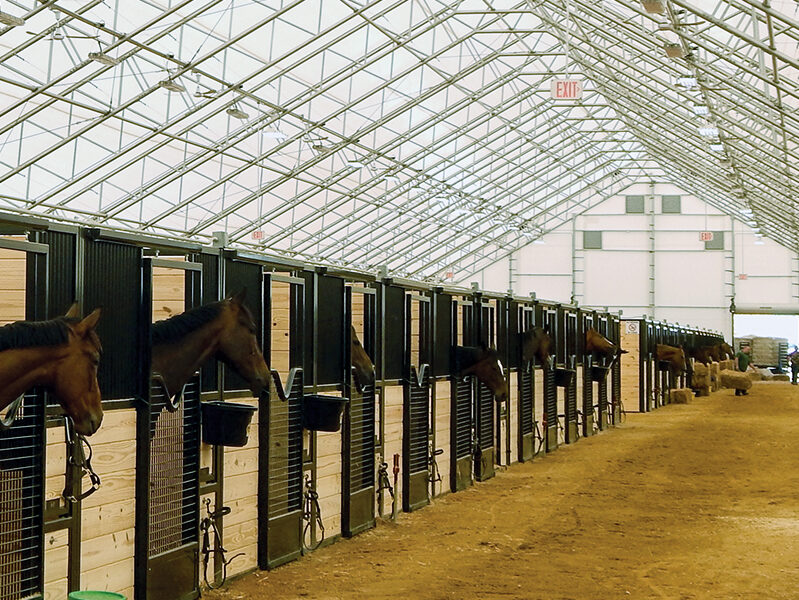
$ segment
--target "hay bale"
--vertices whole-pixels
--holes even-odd
[[[752,386],[751,379],[744,372],[729,370],[721,371],[720,377],[725,387],[736,389],[747,390]]]
[[[759,381],[763,379],[763,376],[761,372],[757,369],[751,369],[746,372],[746,375],[753,381]]]
[[[701,386],[703,387],[699,387],[695,388],[697,398],[698,397],[709,396],[711,390],[710,386]]]
[[[670,398],[670,403],[681,404],[688,404],[693,397],[693,391],[688,388],[680,388],[678,389],[672,389],[669,394]]]
[[[790,381],[790,376],[786,374],[776,374],[772,376],[772,380],[777,381]]]

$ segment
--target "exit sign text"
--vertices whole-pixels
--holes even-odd
[[[583,88],[582,81],[575,79],[554,79],[551,84],[551,98],[557,100],[578,100],[582,98]]]
[[[714,237],[714,233],[710,231],[704,231],[700,232],[699,237],[700,241],[705,242],[713,241]]]

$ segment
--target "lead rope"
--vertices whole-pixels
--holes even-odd
[[[74,425],[70,417],[65,417],[65,440],[67,448],[67,461],[65,479],[65,485],[62,495],[68,502],[75,503],[81,501],[95,492],[101,485],[100,477],[93,469],[91,462],[93,451],[87,439],[74,431]],[[77,483],[80,484],[84,476],[88,475],[92,486],[84,492],[74,495],[75,483],[74,477],[76,469],[80,469],[80,476]],[[84,446],[88,451],[88,455],[84,450]]]
[[[209,589],[217,589],[223,586],[227,578],[227,568],[230,563],[238,557],[246,554],[243,551],[236,554],[229,559],[224,558],[227,551],[223,548],[221,536],[217,526],[217,519],[221,518],[231,512],[231,508],[224,506],[218,510],[212,512],[210,509],[211,500],[207,497],[204,501],[207,516],[200,522],[200,527],[203,537],[201,553],[203,554],[203,578],[205,583]],[[218,586],[214,586],[208,581],[207,574],[208,565],[212,554],[219,554],[222,562],[222,578]],[[214,537],[214,545],[212,550],[210,546],[210,532],[213,531]]]
[[[306,523],[303,529],[302,543],[304,548],[309,551],[316,550],[321,545],[325,538],[325,528],[321,516],[321,512],[318,500],[318,492],[314,489],[312,480],[310,475],[306,473],[304,489],[304,508],[302,518]],[[306,544],[306,537],[314,520],[321,533],[321,538],[314,544],[310,545]]]
[[[435,497],[435,489],[436,483],[441,482],[442,480],[438,465],[435,457],[444,454],[444,449],[435,449],[433,445],[430,443],[428,451],[429,483],[430,481],[429,498]]]

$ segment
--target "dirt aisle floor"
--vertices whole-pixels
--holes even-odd
[[[374,530],[330,546],[272,572],[258,572],[231,582],[224,591],[203,593],[205,599],[296,598],[335,599],[483,599],[506,598],[565,599],[799,599],[799,388],[786,383],[755,383],[748,397],[735,397],[732,390],[724,390],[688,405],[671,405],[646,415],[630,414],[621,427],[563,448],[535,462],[514,466],[488,482],[443,498],[417,513],[401,515],[398,524],[382,523]]]

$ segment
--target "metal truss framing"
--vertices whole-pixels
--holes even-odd
[[[797,247],[799,202],[799,5],[792,1],[710,0],[451,0],[2,0],[0,42],[0,210],[202,242],[223,230],[232,246],[316,262],[437,281],[463,278],[639,181],[670,180],[788,247]],[[569,76],[582,78],[585,90],[580,101],[553,101],[550,96],[551,80]]]

